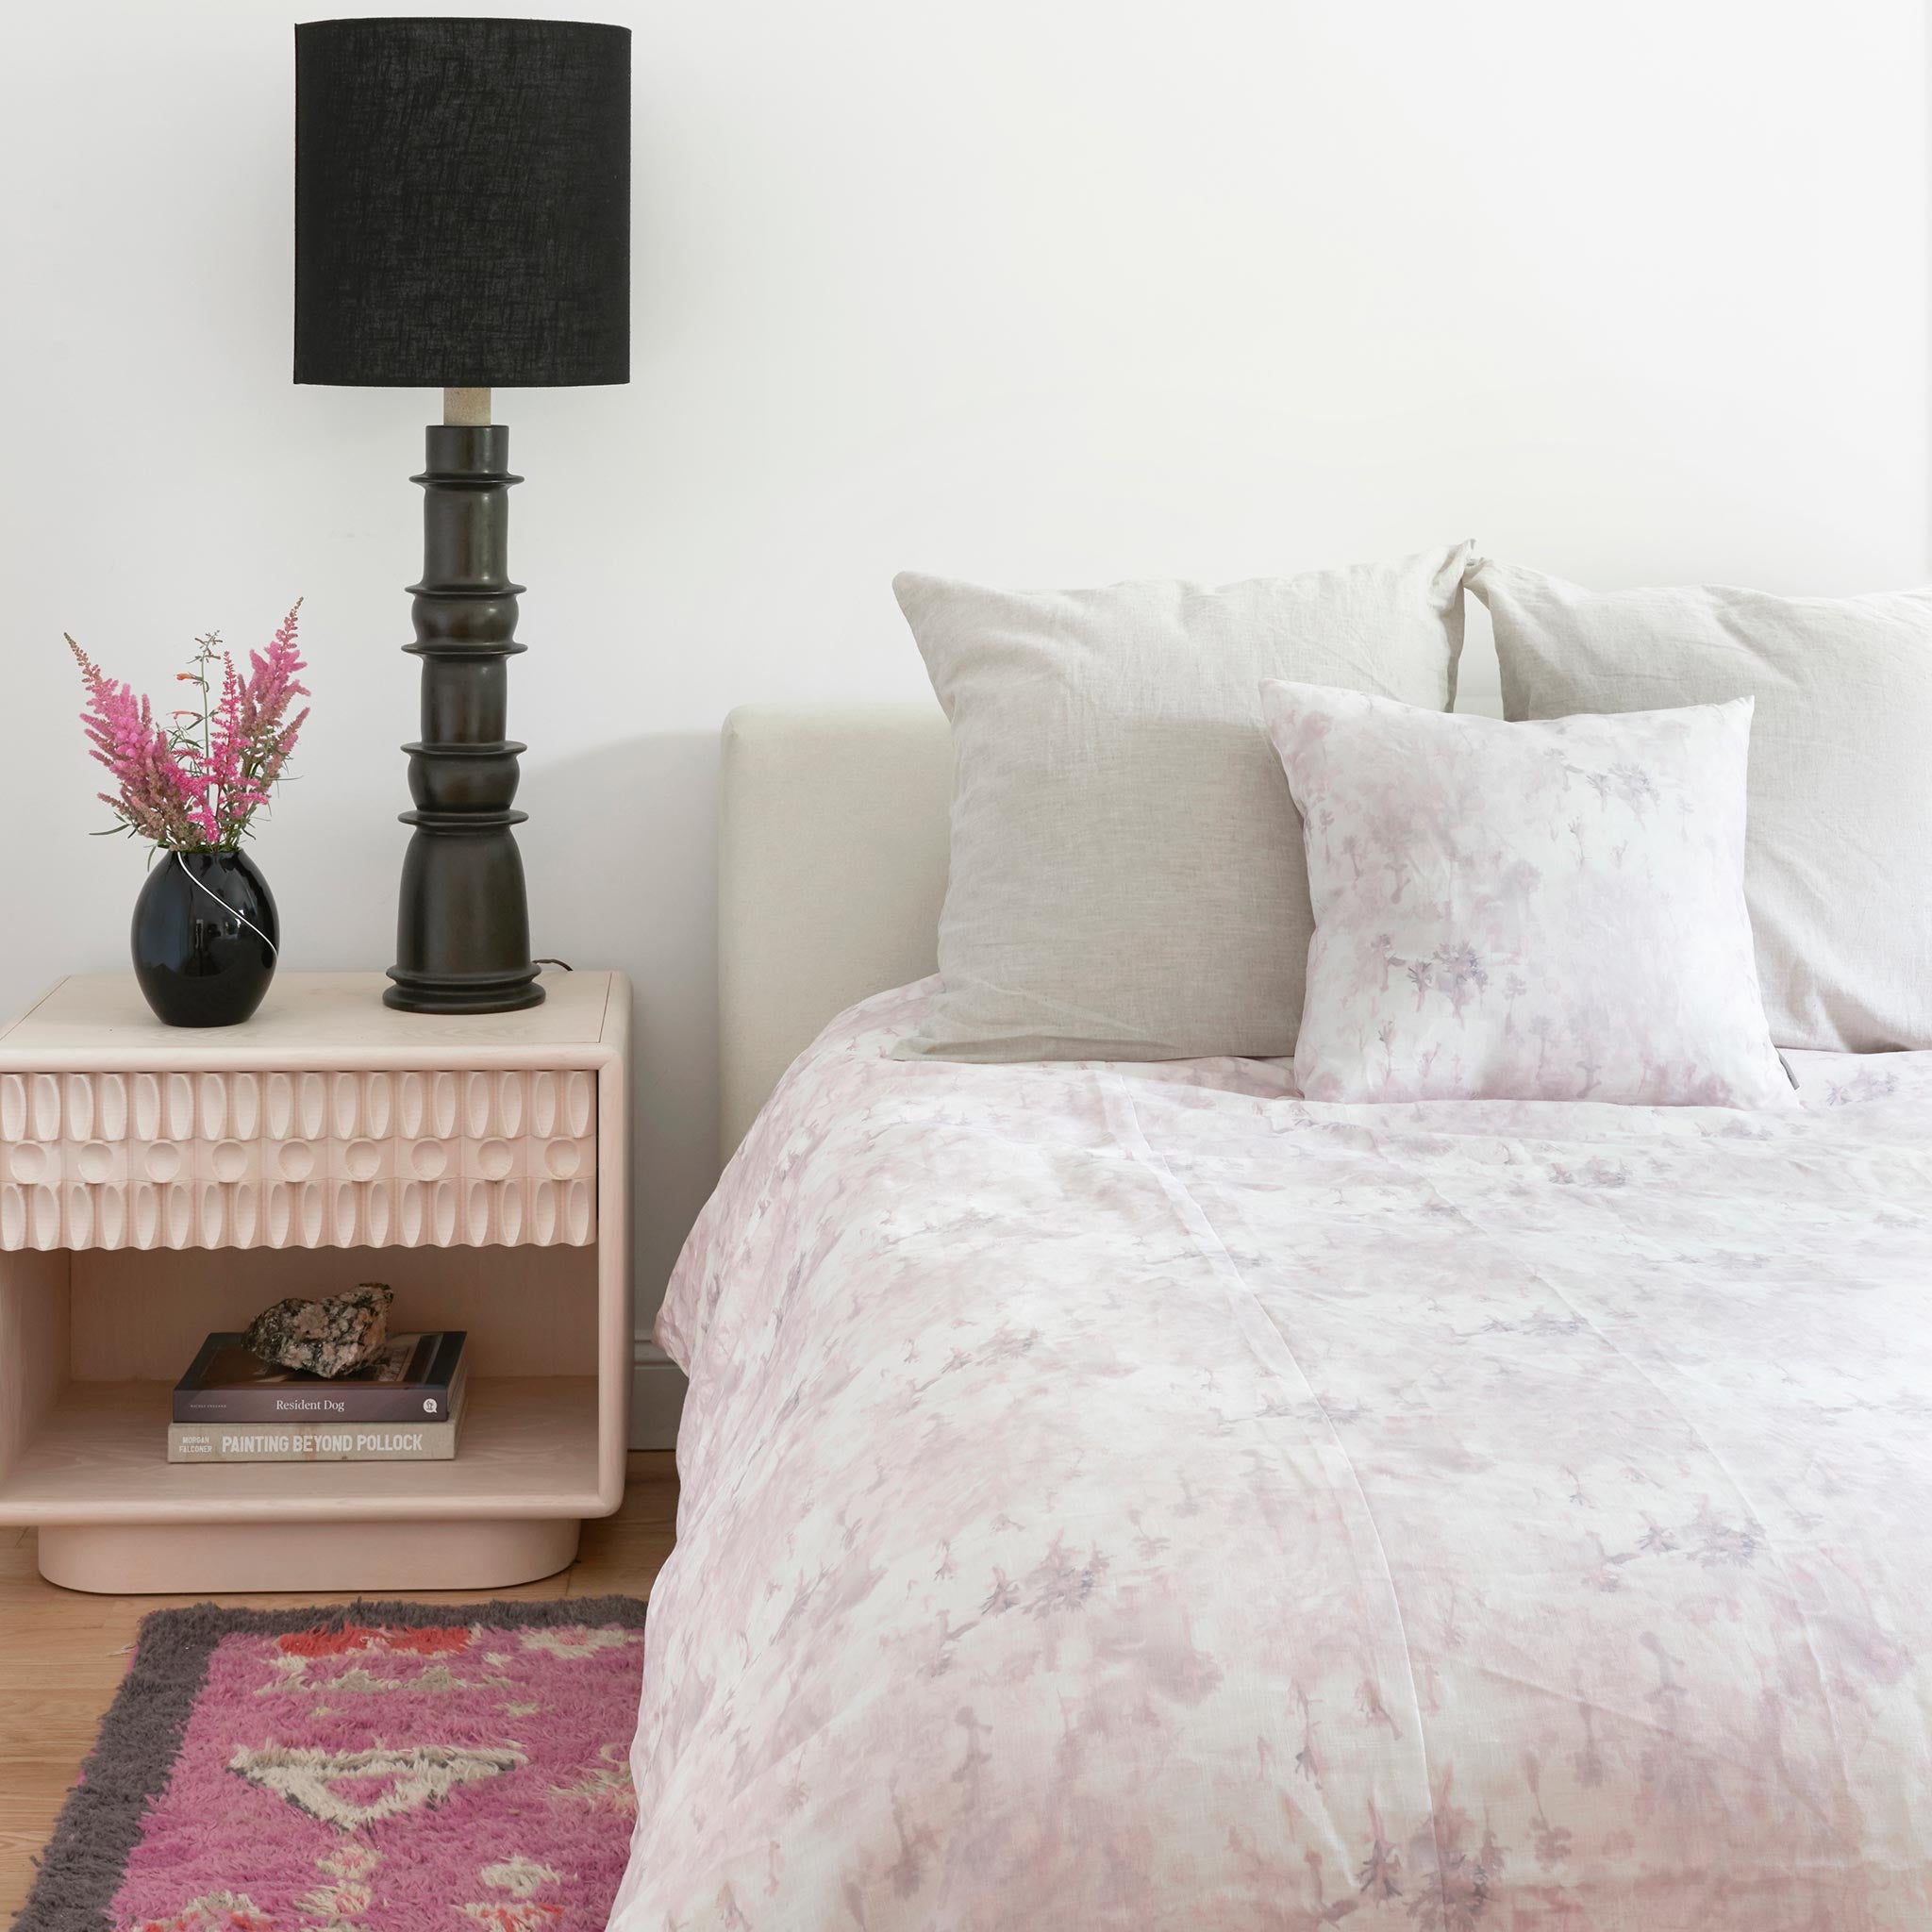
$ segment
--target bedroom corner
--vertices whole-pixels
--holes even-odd
[[[9,668],[0,1001],[0,1907],[23,1932],[659,1932],[1058,1928],[1926,1932],[1932,1927],[1932,1457],[1924,1432],[1932,1223],[1932,8],[1651,0],[1613,13],[1511,0],[738,4],[404,0],[337,19],[252,0],[46,0],[11,8],[0,77]]]

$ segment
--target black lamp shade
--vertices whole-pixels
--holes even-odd
[[[625,383],[629,377],[629,29],[608,25],[512,19],[370,18],[297,25],[294,381],[312,384],[491,388]]]

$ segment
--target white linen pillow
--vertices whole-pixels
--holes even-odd
[[[1757,697],[1750,763],[1746,881],[1767,1015],[1779,1046],[1831,1051],[1932,1048],[1932,592],[1924,590],[1840,599],[1788,597],[1716,586],[1592,591],[1526,569],[1480,558],[1467,580],[1492,616],[1506,715],[1515,721]]]
[[[1264,716],[1303,820],[1314,921],[1294,1074],[1306,1098],[1341,1102],[1489,1098],[1771,1108],[1796,1104],[1761,1010],[1742,883],[1751,702],[1528,724],[1435,713],[1358,693],[1274,681],[1263,685]]]
[[[909,573],[892,584],[951,725],[956,760],[949,880],[938,938],[944,996],[901,1056],[984,1061],[1286,1055],[1294,1044],[1310,918],[1294,808],[1260,725],[1258,686],[1265,676],[1291,676],[1346,685],[1442,710],[1453,701],[1467,544],[1388,563],[1217,587],[1146,581],[1079,591],[1003,591]]]

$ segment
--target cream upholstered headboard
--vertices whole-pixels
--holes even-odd
[[[724,726],[720,844],[721,1146],[728,1159],[784,1070],[832,1017],[859,999],[935,971],[937,922],[946,882],[952,763],[947,725],[938,708],[800,708],[755,705],[733,711]]]

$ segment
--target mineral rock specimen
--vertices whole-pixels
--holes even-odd
[[[367,1362],[381,1349],[387,1338],[387,1319],[393,1293],[388,1283],[366,1283],[342,1295],[321,1300],[285,1299],[262,1311],[250,1325],[243,1339],[248,1349],[264,1361],[329,1378],[349,1374]]]

